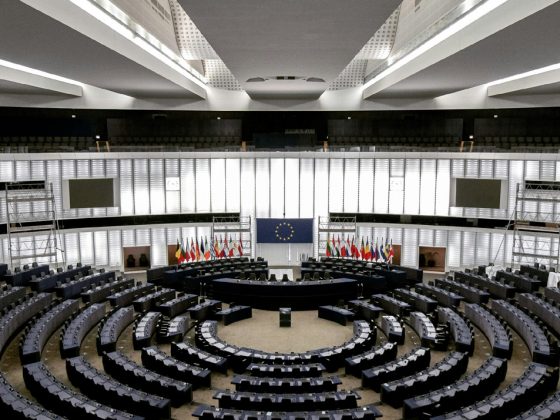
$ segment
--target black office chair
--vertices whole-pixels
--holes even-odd
[[[321,278],[320,274],[318,272],[314,272],[313,275],[313,280],[320,280]]]
[[[282,281],[284,282],[289,281],[288,275],[287,274],[283,274]]]
[[[277,281],[276,275],[274,274],[270,274],[269,281]]]
[[[303,280],[307,280],[305,281],[311,280],[311,276],[310,273],[305,273],[303,277]]]

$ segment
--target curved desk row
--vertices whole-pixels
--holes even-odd
[[[357,281],[350,279],[342,279],[290,282],[271,282],[229,279],[217,279],[207,286],[207,294],[211,298],[227,302],[233,302],[263,309],[277,309],[281,307],[290,307],[294,309],[313,309],[323,305],[335,304],[340,300],[346,301],[356,299],[358,292]]]

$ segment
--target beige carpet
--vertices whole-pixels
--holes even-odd
[[[253,348],[269,352],[279,352],[283,353],[296,352],[303,352],[319,348],[339,345],[351,338],[353,334],[351,322],[345,327],[333,322],[318,318],[317,311],[293,311],[291,316],[292,320],[291,327],[279,327],[279,311],[267,311],[253,309],[253,318],[234,323],[227,326],[219,325],[218,332],[219,337],[231,344],[239,346]]]

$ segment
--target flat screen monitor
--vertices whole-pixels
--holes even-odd
[[[498,209],[505,208],[506,202],[506,198],[507,182],[502,180],[492,179],[479,179],[455,178],[452,183],[451,198],[451,207],[477,208]]]
[[[64,188],[64,201],[66,209],[99,208],[118,207],[118,199],[119,195],[117,186],[118,182],[113,178],[93,178],[91,179],[70,179],[65,181]]]

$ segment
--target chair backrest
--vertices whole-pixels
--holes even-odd
[[[276,275],[273,273],[274,274],[270,274],[269,280],[272,281],[277,281]]]

